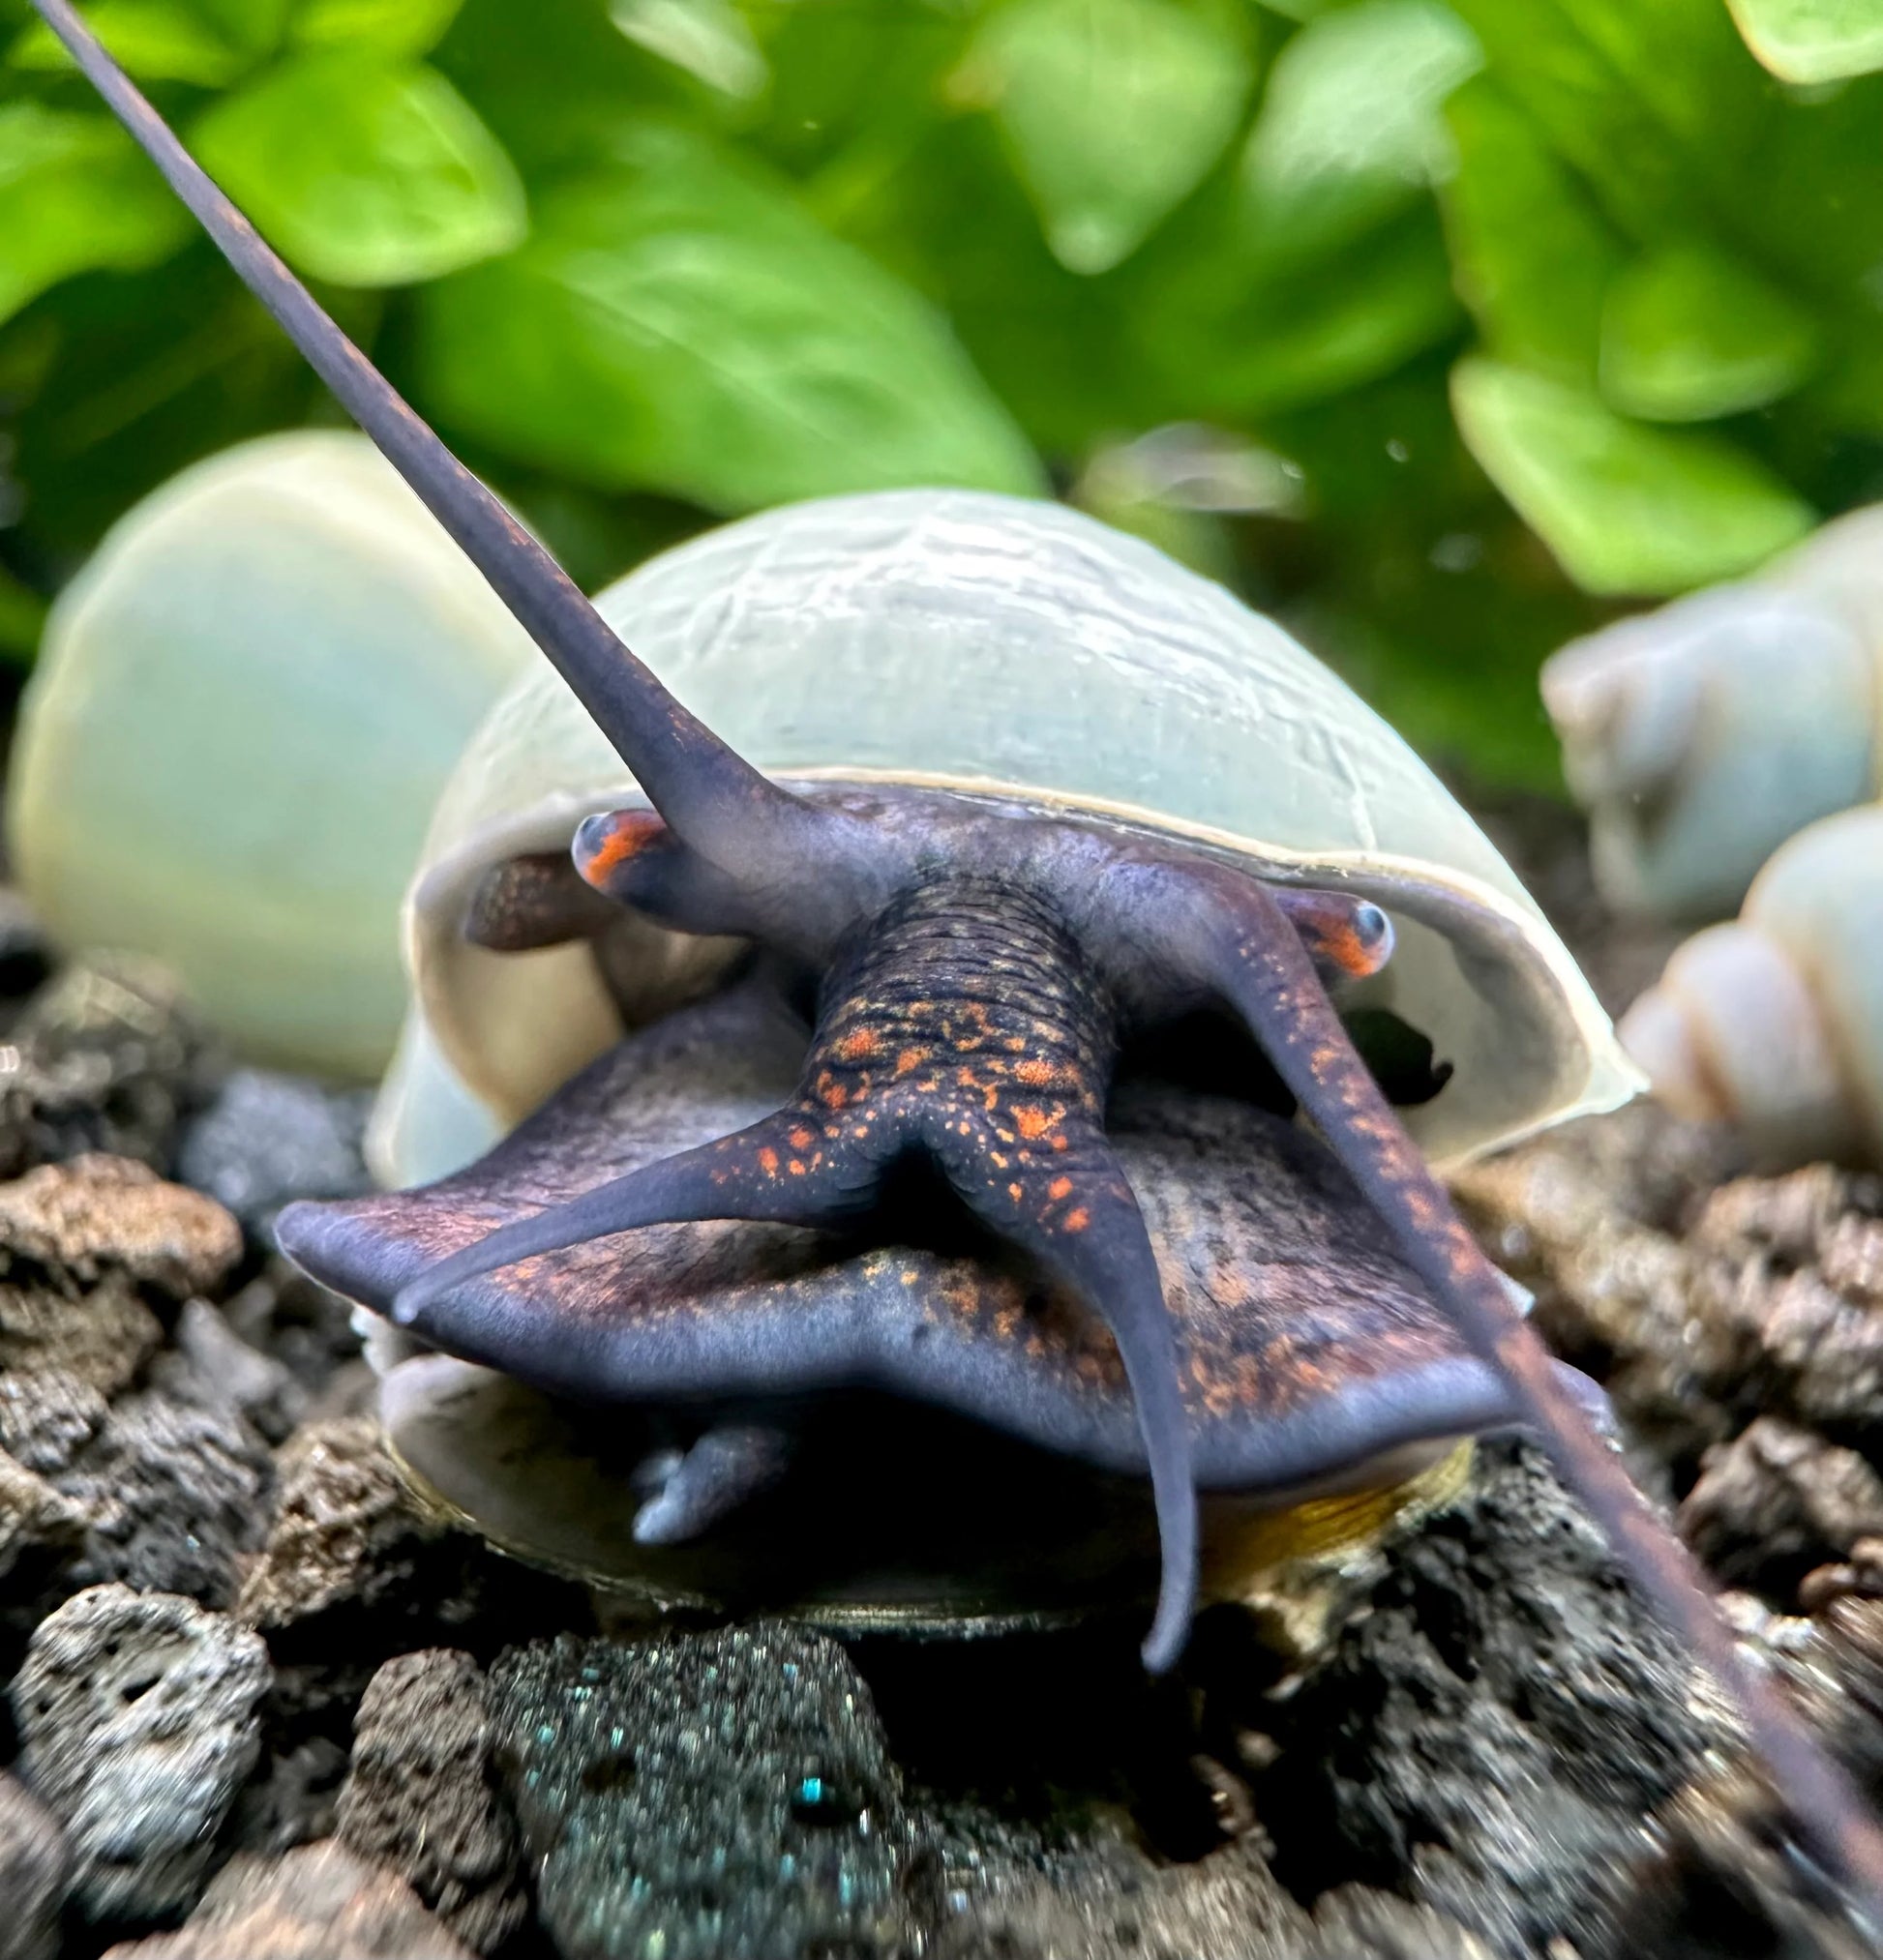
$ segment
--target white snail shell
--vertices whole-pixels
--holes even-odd
[[[189,469],[129,512],[56,604],[23,705],[10,769],[8,825],[17,876],[45,924],[67,948],[123,946],[164,959],[213,1022],[257,1060],[369,1081],[386,1066],[404,1007],[397,912],[440,786],[494,694],[540,656],[474,571],[363,435],[305,431],[249,442]]]
[[[1619,909],[1695,921],[1729,916],[1773,850],[1805,825],[1878,794],[1879,700],[1883,698],[1883,505],[1838,519],[1748,580],[1697,593],[1569,644],[1544,665],[1540,687],[1561,739],[1569,787],[1589,811],[1595,870],[1603,896]]]
[[[1659,983],[1636,1001],[1620,1024],[1623,1042],[1649,1073],[1656,1095],[1688,1117],[1736,1123],[1763,1162],[1780,1166],[1827,1156],[1857,1163],[1883,1160],[1883,807],[1872,803],[1818,820],[1783,844],[1755,877],[1738,920],[1698,932],[1672,956]]]
[[[947,787],[1151,830],[1181,848],[1227,855],[1278,877],[1339,885],[1382,904],[1393,914],[1397,950],[1370,995],[1425,1032],[1457,1072],[1437,1099],[1405,1114],[1433,1155],[1453,1158],[1582,1111],[1613,1107],[1640,1084],[1569,954],[1485,837],[1394,732],[1276,625],[1150,547],[1063,507],[980,493],[915,490],[832,499],[778,510],[724,527],[651,561],[600,595],[600,609],[678,697],[758,766],[780,780]],[[394,1182],[434,1175],[469,1158],[621,1033],[620,1013],[585,943],[496,954],[465,940],[465,907],[489,870],[518,854],[563,849],[585,814],[642,800],[632,779],[560,680],[539,663],[493,708],[443,791],[408,911],[415,1014],[373,1128],[376,1168]],[[702,948],[647,928],[645,1011],[698,981]]]

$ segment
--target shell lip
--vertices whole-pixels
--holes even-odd
[[[921,790],[1008,809],[1016,816],[1053,815],[1187,844],[1266,875],[1293,881],[1352,884],[1397,915],[1454,942],[1468,928],[1478,938],[1472,958],[1518,966],[1562,1026],[1554,1046],[1579,1054],[1581,1072],[1561,1065],[1546,1093],[1429,1149],[1436,1168],[1450,1170],[1569,1118],[1610,1111],[1648,1089],[1648,1079],[1624,1050],[1581,973],[1533,903],[1520,903],[1480,878],[1425,861],[1374,850],[1300,851],[1134,805],[1061,795],[1003,780],[832,765],[777,772],[781,787],[813,791],[836,788]],[[490,962],[558,961],[572,949],[522,956],[490,954],[463,944],[457,929],[474,880],[496,858],[561,846],[583,817],[613,807],[645,806],[644,794],[627,775],[555,792],[435,855],[409,891],[405,910],[407,964],[435,1041],[460,1078],[503,1121],[515,1121],[569,1072],[564,1070],[521,1098],[499,1065],[485,1055],[478,1025],[465,1017],[466,971],[493,972]],[[589,1055],[619,1034],[619,1019],[601,998],[599,982],[565,969],[568,1025],[592,1025]]]

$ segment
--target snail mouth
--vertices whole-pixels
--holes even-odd
[[[655,1597],[756,1607],[816,1599],[835,1617],[963,1620],[1051,1615],[1155,1590],[1157,1535],[1135,1411],[1115,1346],[1100,1318],[1014,1250],[926,1204],[895,1206],[841,1234],[759,1223],[657,1226],[553,1253],[465,1283],[436,1302],[412,1330],[433,1350],[393,1366],[385,1386],[388,1431],[418,1480],[493,1540],[539,1562],[595,1577],[625,1576]],[[1391,1251],[1378,1223],[1320,1143],[1273,1111],[1137,1070],[1115,1089],[1107,1126],[1142,1207],[1189,1362],[1181,1385],[1203,1507],[1205,1586],[1221,1592],[1215,1539],[1248,1545],[1249,1520],[1345,1490],[1415,1485],[1459,1438],[1511,1421],[1510,1400]],[[408,1279],[500,1222],[749,1123],[787,1093],[805,1052],[803,1024],[757,978],[630,1037],[476,1165],[433,1186],[284,1213],[283,1245],[315,1278],[382,1314]],[[634,1541],[636,1466],[700,1431],[715,1404],[791,1420],[813,1440],[778,1486],[686,1545],[649,1548]]]

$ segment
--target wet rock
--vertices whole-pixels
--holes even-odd
[[[799,1630],[762,1625],[698,1635],[663,1634],[636,1643],[560,1639],[501,1656],[492,1672],[490,1701],[500,1767],[537,1879],[538,1915],[566,1960],[661,1953],[666,1960],[832,1951],[860,1959],[894,1952],[912,1931],[906,1888],[914,1845],[868,1689],[835,1643]]]
[[[1728,1585],[1754,1587],[1778,1596],[1789,1596],[1808,1570],[1849,1552],[1860,1540],[1883,1533],[1883,1480],[1859,1453],[1833,1445],[1812,1432],[1775,1416],[1762,1416],[1729,1443],[1716,1445],[1703,1460],[1702,1474],[1676,1514],[1680,1531],[1700,1558]]]
[[[242,1618],[264,1629],[285,1627],[346,1602],[373,1606],[399,1586],[413,1538],[440,1536],[445,1528],[421,1514],[387,1452],[375,1419],[359,1417],[304,1427],[282,1451],[277,1466],[279,1484],[274,1522],[261,1555],[246,1579],[236,1610]]]
[[[254,1634],[178,1596],[136,1592],[112,1584],[78,1594],[41,1623],[12,1693],[22,1743],[21,1771],[37,1796],[64,1821],[77,1858],[76,1895],[90,1917],[106,1922],[162,1919],[189,1909],[201,1886],[221,1822],[258,1754],[257,1706],[270,1681],[266,1649]]]
[[[21,1560],[41,1552],[61,1552],[75,1546],[83,1536],[87,1521],[85,1511],[69,1497],[8,1454],[0,1450],[0,1579],[4,1579]]]
[[[58,1946],[58,1915],[70,1884],[73,1861],[71,1849],[56,1818],[15,1777],[0,1772],[0,1952],[10,1960],[54,1960]]]
[[[274,1465],[260,1438],[234,1409],[187,1403],[154,1389],[123,1397],[110,1407],[97,1434],[56,1482],[85,1512],[90,1528],[72,1578],[79,1587],[115,1580],[142,1590],[177,1592],[220,1609],[234,1600],[243,1565],[265,1530]]]
[[[1228,1846],[1194,1863],[1161,1866],[1121,1842],[1088,1847],[1077,1858],[1044,1853],[1045,1871],[975,1873],[976,1889],[958,1891],[929,1949],[935,1960],[1305,1960],[1322,1952],[1306,1913],[1282,1889],[1256,1853],[1247,1845]]]
[[[82,1291],[68,1280],[0,1281],[0,1443],[31,1470],[49,1474],[63,1468],[103,1424],[110,1398],[134,1381],[163,1340],[163,1325],[127,1276],[118,1272]]]
[[[161,1357],[152,1373],[155,1383],[179,1399],[230,1410],[246,1419],[271,1443],[284,1442],[306,1409],[309,1395],[284,1363],[254,1348],[235,1332],[221,1310],[198,1298],[184,1302],[172,1332],[173,1352]]]
[[[287,1203],[299,1198],[341,1199],[362,1194],[371,1184],[362,1154],[362,1137],[371,1103],[370,1091],[335,1091],[296,1077],[246,1068],[232,1072],[208,1107],[185,1131],[178,1157],[178,1175],[225,1205],[255,1237],[271,1241],[274,1218]]]
[[[105,955],[68,966],[26,1003],[0,1059],[0,1171],[12,1175],[36,1164],[64,1161],[89,1151],[105,1151],[167,1171],[184,1119],[206,1102],[226,1067],[215,1044],[179,999],[172,981],[151,963]]]
[[[330,1842],[303,1847],[275,1859],[239,1856],[221,1872],[183,1930],[111,1947],[104,1960],[473,1960],[467,1949],[423,1908],[410,1889],[391,1874],[373,1867],[341,1846]]]
[[[115,1269],[178,1300],[216,1289],[241,1257],[242,1245],[237,1222],[221,1205],[183,1185],[164,1181],[143,1164],[121,1157],[95,1153],[40,1168],[0,1188],[0,1249],[12,1266],[21,1262],[64,1273],[83,1284]]]
[[[1313,1918],[1317,1937],[1303,1960],[1495,1960],[1491,1948],[1455,1921],[1426,1906],[1413,1904],[1397,1895],[1352,1884],[1326,1894],[1316,1902]]]
[[[339,1798],[348,1766],[348,1751],[337,1738],[318,1734],[298,1742],[271,1731],[269,1703],[263,1703],[263,1769],[241,1791],[225,1835],[227,1843],[242,1851],[274,1856],[335,1834]]]
[[[338,1804],[338,1834],[351,1849],[399,1874],[465,1944],[480,1952],[492,1951],[517,1931],[528,1910],[518,1879],[516,1826],[495,1787],[484,1679],[470,1655],[446,1648],[395,1657],[375,1673],[356,1712],[351,1767]]]
[[[1310,1896],[1348,1880],[1387,1886],[1450,1915],[1500,1954],[1527,1954],[1572,1927],[1579,1942],[1599,1915],[1597,1877],[1642,1855],[1642,1821],[1688,1781],[1707,1753],[1731,1743],[1672,1646],[1624,1586],[1599,1535],[1530,1449],[1487,1444],[1473,1492],[1396,1554],[1394,1570],[1330,1663],[1271,1713],[1278,1760],[1255,1784],[1257,1811],[1276,1843],[1276,1870],[1297,1893]]]
[[[351,1304],[308,1279],[280,1259],[272,1259],[262,1271],[221,1306],[225,1323],[245,1344],[284,1366],[305,1399],[301,1420],[317,1406],[329,1403],[336,1375],[359,1359],[361,1342],[353,1328]],[[326,1407],[326,1414],[346,1412]]]

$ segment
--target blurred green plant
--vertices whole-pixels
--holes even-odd
[[[1883,0],[91,0],[90,17],[211,166],[403,387],[592,582],[717,517],[800,496],[922,481],[1066,494],[1165,545],[1291,621],[1426,749],[1496,781],[1552,785],[1556,766],[1533,680],[1540,655],[1614,605],[1744,573],[1830,512],[1883,492]],[[0,649],[30,653],[46,595],[128,503],[192,459],[254,431],[333,412],[15,0],[0,4]]]

